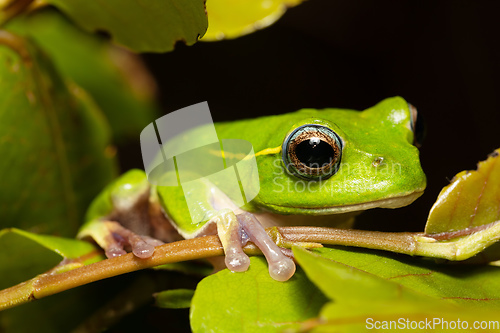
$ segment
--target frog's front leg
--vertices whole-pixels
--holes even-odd
[[[254,215],[247,212],[245,212],[237,215],[238,220],[243,230],[248,236],[251,241],[262,251],[269,265],[269,272],[272,278],[279,281],[287,281],[295,272],[295,265],[293,260],[284,255],[281,248],[278,247],[269,236],[263,227]]]
[[[265,256],[269,266],[269,272],[272,278],[279,281],[286,281],[295,273],[295,265],[292,259],[284,255],[281,248],[277,246],[254,215],[243,210],[234,204],[230,198],[216,186],[210,182],[206,180],[196,188],[198,190],[187,194],[187,198],[197,202],[207,214],[212,216],[206,224],[216,223],[218,235],[224,248],[226,267],[232,271],[241,272],[247,270],[250,262],[248,256],[244,253],[242,248],[249,241],[253,242]]]
[[[248,270],[250,262],[248,256],[244,253],[242,248],[248,241],[252,241],[262,252],[266,258],[269,266],[269,272],[272,278],[279,281],[286,281],[295,273],[295,265],[293,260],[284,255],[281,250],[272,240],[252,213],[242,212],[236,215],[232,210],[226,208],[219,211],[212,221],[217,223],[217,232],[223,246],[225,254],[225,263],[227,268],[233,271],[240,272]]]
[[[223,246],[225,254],[225,261],[226,267],[233,271],[239,272],[246,271],[250,265],[249,257],[244,253],[242,248],[248,240],[248,238],[241,228],[235,214],[232,210],[226,208],[219,211],[212,221],[217,224],[217,232]]]

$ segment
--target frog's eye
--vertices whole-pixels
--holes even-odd
[[[294,130],[285,138],[282,148],[282,158],[285,165],[290,172],[296,176],[310,180],[314,180],[327,179],[336,173],[341,160],[342,150],[342,142],[338,135],[332,130],[325,126],[314,124],[308,124],[299,127]]]
[[[417,108],[413,106],[414,105],[408,103],[409,108],[411,113],[411,129],[413,132],[414,136],[414,140],[413,144],[417,147],[421,147],[425,134],[425,130],[424,123],[422,115],[418,113]]]

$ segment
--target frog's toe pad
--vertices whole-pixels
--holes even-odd
[[[285,257],[284,259],[277,261],[273,262],[269,262],[269,273],[272,278],[278,281],[282,281],[283,282],[288,280],[294,275],[296,268],[295,264],[292,259]]]
[[[115,247],[112,247],[105,249],[105,254],[107,258],[111,258],[123,255],[127,253],[123,248],[118,246],[119,247],[113,246]]]
[[[154,252],[154,246],[143,241],[138,242],[132,246],[132,251],[134,255],[140,258],[144,259],[148,258],[152,256]]]
[[[226,267],[232,271],[237,272],[243,272],[247,270],[250,264],[250,260],[249,258],[245,253],[241,252],[242,253],[235,253],[227,255],[226,256],[225,261]]]
[[[263,253],[268,263],[270,276],[277,281],[286,281],[292,277],[295,272],[296,268],[295,264],[292,259],[286,256],[281,249],[274,243],[265,230],[253,214],[249,213],[243,213],[236,216],[245,233],[250,239]]]
[[[112,258],[126,254],[127,250],[131,250],[136,257],[144,259],[151,257],[155,251],[155,247],[164,244],[161,241],[147,236],[140,236],[116,222],[108,221],[103,222],[104,234],[106,234],[100,242],[96,239],[101,247],[105,250],[105,253],[108,258]]]
[[[155,250],[155,246],[163,245],[163,242],[153,238],[146,236],[140,236],[127,230],[130,233],[127,238],[128,242],[132,249],[133,254],[137,257],[142,259],[146,259],[152,256]]]

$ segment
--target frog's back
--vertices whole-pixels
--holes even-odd
[[[347,120],[354,115],[360,113],[359,111],[343,109],[328,108],[323,110],[309,109],[302,109],[294,112],[278,115],[265,116],[256,118],[225,122],[215,123],[216,129],[219,139],[241,139],[246,140],[252,143],[255,153],[268,148],[280,146],[283,142],[286,135],[295,124],[305,119],[313,119],[319,117],[329,119],[333,118]]]

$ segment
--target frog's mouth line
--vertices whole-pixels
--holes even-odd
[[[340,206],[313,208],[309,207],[292,207],[276,205],[268,205],[270,211],[278,213],[282,212],[286,210],[286,214],[309,215],[323,215],[340,214],[352,212],[362,211],[374,208],[390,208],[392,209],[406,206],[410,204],[423,194],[424,190],[420,191],[416,191],[409,194],[364,203]]]

